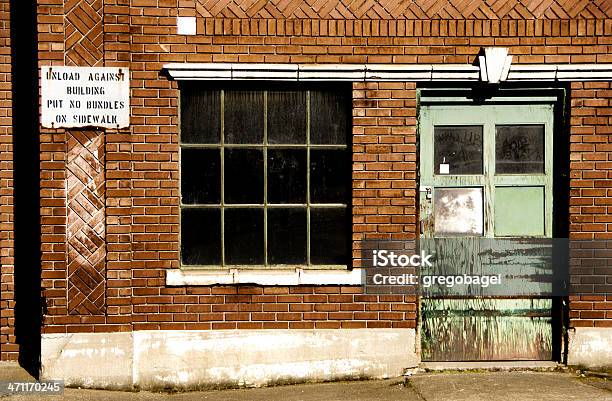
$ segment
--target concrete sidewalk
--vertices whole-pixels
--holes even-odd
[[[417,374],[411,378],[405,387],[403,378],[385,380],[293,385],[266,388],[178,393],[118,392],[96,390],[66,389],[63,396],[18,395],[7,396],[2,398],[12,401],[28,400],[63,400],[78,401],[101,400],[149,401],[160,400],[185,401],[197,400],[218,401],[333,401],[340,400],[363,401],[450,401],[474,400],[493,401],[503,400],[522,401],[576,400],[587,401],[612,401],[612,381],[594,378],[583,378],[572,373],[521,371],[463,373],[451,372]],[[27,373],[13,365],[1,364],[0,369],[0,381],[22,381],[28,379]]]

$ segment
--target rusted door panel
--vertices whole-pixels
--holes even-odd
[[[517,297],[535,294],[550,294],[553,290],[553,248],[550,239],[533,238],[527,239],[468,237],[457,237],[453,238],[421,238],[419,244],[420,249],[433,256],[434,264],[430,267],[421,267],[421,275],[501,275],[503,285],[483,287],[477,286],[450,288],[442,286],[423,288],[424,294],[430,297],[455,296],[508,296]]]
[[[552,299],[496,299],[474,298],[472,299],[422,299],[423,322],[421,327],[422,345],[422,360],[427,361],[467,361],[490,360],[552,360],[552,344],[551,315]]]

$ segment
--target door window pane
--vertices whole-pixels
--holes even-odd
[[[434,217],[435,221],[434,228],[436,234],[461,235],[483,235],[483,197],[481,188],[436,188],[434,192]]]
[[[268,214],[268,264],[306,264],[307,242],[307,217],[305,208],[269,208],[267,212]]]
[[[311,183],[310,187],[311,197],[311,202],[316,203],[347,203],[350,196],[350,186],[346,183],[351,181],[351,154],[348,149],[336,150],[328,150],[312,149],[310,156],[310,175]]]
[[[545,131],[543,125],[504,125],[496,127],[496,144],[495,149],[496,155],[496,162],[495,166],[496,174],[544,174],[544,135]]]
[[[545,232],[544,187],[496,187],[495,192],[495,236],[542,236]]]
[[[264,240],[263,209],[250,209],[231,208],[225,210],[225,222],[224,226],[225,238],[225,262],[229,265],[241,265],[264,264]]]
[[[311,246],[311,263],[322,265],[345,265],[349,263],[350,259],[350,238],[346,235],[350,222],[350,215],[347,208],[311,208],[311,230],[310,234]]]
[[[344,91],[311,91],[311,126],[310,141],[314,144],[347,144],[347,134],[350,128],[350,121],[351,111],[350,100]]]
[[[483,174],[483,126],[436,126],[434,129],[434,174],[449,174],[453,175],[466,174]],[[447,169],[444,165],[448,165]]]
[[[221,216],[220,209],[214,208],[208,209],[198,209],[184,208],[181,212],[181,262],[185,265],[219,265],[221,262]]]
[[[267,96],[268,102],[268,107],[267,114],[268,122],[267,129],[268,143],[273,144],[299,144],[306,143],[306,93],[303,91],[270,91]]]
[[[184,148],[181,153],[181,198],[183,204],[219,204],[221,196],[220,153],[219,149],[200,149]]]
[[[306,203],[306,149],[268,149],[268,203]]]
[[[224,130],[225,143],[232,144],[259,144],[263,143],[264,114],[263,111],[263,91],[225,91],[224,114],[225,121]]]
[[[220,141],[221,125],[220,120],[221,116],[220,105],[220,91],[203,90],[197,86],[193,88],[186,87],[181,90],[181,141],[184,143],[195,143],[218,144]]]
[[[224,202],[227,204],[259,204],[263,203],[263,152],[259,149],[243,149],[229,148],[224,150],[225,159],[224,174]]]

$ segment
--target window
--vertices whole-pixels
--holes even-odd
[[[190,83],[181,89],[181,133],[180,137],[181,159],[181,264],[185,267],[253,266],[262,267],[300,266],[304,267],[347,266],[350,259],[350,239],[351,151],[349,146],[351,109],[349,87],[312,88],[276,87],[259,88],[254,86],[211,88]]]

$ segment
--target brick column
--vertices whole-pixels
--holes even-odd
[[[0,360],[16,360],[18,348],[15,342],[15,316],[14,309],[15,305],[14,282],[14,213],[13,154],[12,105],[10,19],[9,0],[1,0],[0,5],[0,265],[1,269],[0,328]]]
[[[612,82],[577,82],[572,84],[571,111],[570,218],[570,238],[577,240],[604,240],[610,242],[612,238]],[[570,296],[570,327],[612,327],[612,295],[604,295],[601,290],[605,284],[609,287],[612,274],[612,250],[593,248],[571,260],[570,272],[572,276],[572,282],[582,287],[584,296]],[[588,294],[590,288],[593,295]]]
[[[105,172],[104,166],[105,158],[104,132],[100,130],[81,130],[71,129],[66,132],[67,150],[66,170],[67,190],[67,223],[66,242],[68,285],[68,313],[72,315],[101,315],[105,313],[106,299],[106,269]],[[104,65],[103,2],[90,0],[74,0],[64,2],[65,65],[100,67]]]

